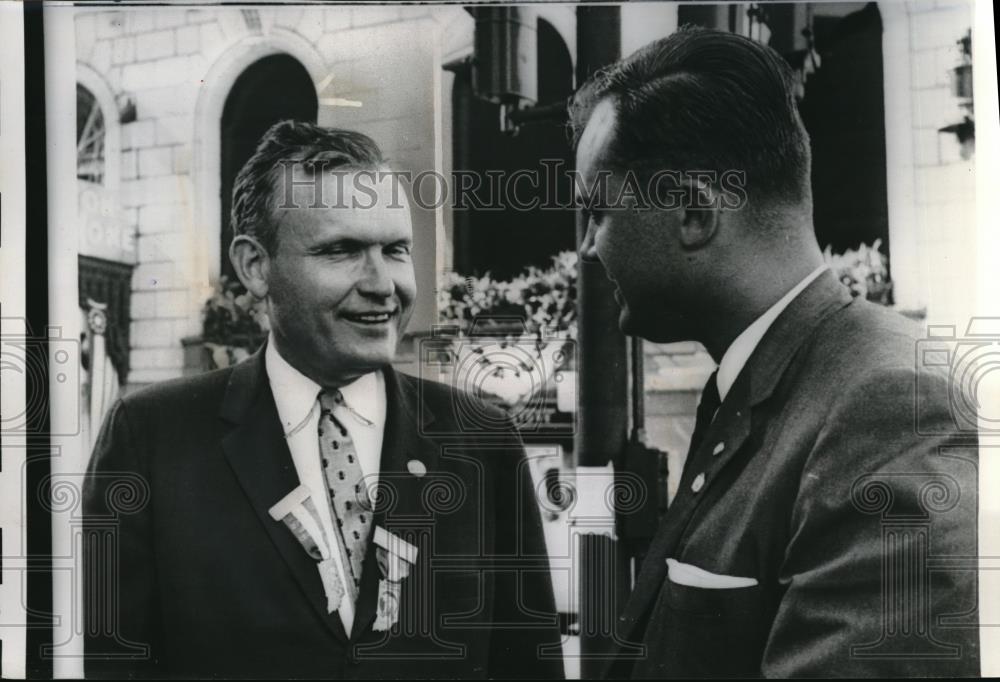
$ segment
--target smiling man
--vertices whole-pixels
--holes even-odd
[[[359,133],[288,121],[270,128],[234,183],[232,264],[248,292],[266,302],[271,332],[264,349],[237,366],[152,386],[127,396],[113,407],[95,447],[84,492],[87,538],[112,528],[107,553],[86,542],[87,676],[410,678],[561,677],[560,638],[538,509],[520,441],[505,416],[483,404],[484,426],[471,433],[460,426],[454,408],[469,401],[448,387],[399,374],[390,366],[416,298],[409,206],[374,141]],[[421,431],[428,424],[451,438],[431,438]],[[133,493],[127,505],[120,504],[123,490]]]
[[[741,35],[688,28],[651,44],[593,76],[575,95],[571,111],[588,225],[580,257],[602,263],[616,287],[622,331],[657,342],[700,341],[718,364],[703,393],[677,493],[655,535],[618,624],[608,676],[646,678],[725,677],[972,676],[980,674],[976,574],[978,490],[976,432],[958,428],[950,413],[948,376],[915,361],[921,331],[894,312],[854,297],[824,264],[813,230],[809,138],[797,111],[791,69],[776,52]],[[722,178],[739,176],[742,199],[736,206]],[[586,196],[606,180],[605,196]]]

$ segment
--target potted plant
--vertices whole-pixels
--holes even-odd
[[[574,341],[576,336],[576,297],[577,253],[563,252],[553,257],[549,269],[530,266],[521,274],[509,280],[494,280],[489,273],[479,278],[449,272],[438,289],[439,314],[449,333],[444,337],[441,356],[449,360],[437,363],[450,383],[510,408],[524,408],[571,388],[573,384]],[[558,404],[567,404],[565,396]]]
[[[221,276],[213,292],[202,308],[202,333],[200,339],[190,340],[188,345],[200,343],[202,350],[202,370],[227,367],[248,357],[262,345],[268,334],[269,328],[265,302],[254,298],[238,281]]]

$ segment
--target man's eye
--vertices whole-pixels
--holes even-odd
[[[410,254],[411,250],[410,246],[405,244],[398,244],[391,246],[388,250],[389,254],[394,255],[406,256]]]

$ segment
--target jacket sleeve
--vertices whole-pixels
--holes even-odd
[[[872,374],[837,396],[804,466],[790,524],[790,536],[780,577],[783,592],[762,662],[763,675],[781,677],[848,676],[908,677],[913,676],[978,676],[980,671],[977,599],[977,446],[974,435],[957,433],[950,417],[946,377],[921,378],[922,395],[916,395],[913,369],[891,369]],[[916,398],[925,401],[920,429],[915,419]]]
[[[154,676],[156,651],[155,634],[156,613],[155,580],[152,543],[152,514],[149,477],[124,403],[120,399],[111,409],[102,427],[86,473],[83,489],[83,538],[82,547],[85,671],[87,678],[129,678]]]
[[[564,674],[559,623],[554,600],[551,572],[535,490],[522,442],[515,429],[510,426],[510,439],[506,443],[496,473],[496,549],[499,557],[514,557],[515,570],[498,572],[494,592],[494,627],[491,640],[488,677],[495,679],[562,679]]]

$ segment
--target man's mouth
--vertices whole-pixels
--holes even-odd
[[[385,324],[391,320],[396,314],[397,310],[389,311],[348,312],[342,313],[342,317],[352,322],[360,324],[373,325]]]

